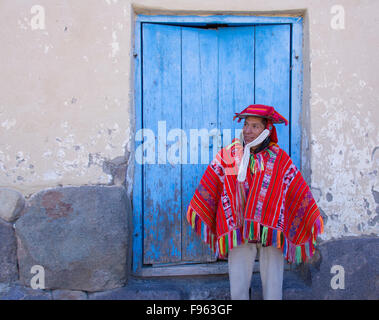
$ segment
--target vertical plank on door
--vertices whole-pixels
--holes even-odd
[[[143,24],[143,127],[152,130],[155,135],[155,164],[144,164],[143,193],[144,219],[144,264],[151,264],[181,261],[181,195],[180,190],[181,164],[170,164],[167,159],[167,152],[173,142],[168,141],[167,134],[170,130],[180,128],[181,124],[181,27],[150,24]]]
[[[217,30],[207,30],[187,27],[182,30],[182,115],[182,127],[187,137],[188,152],[186,162],[182,168],[182,260],[204,262],[216,260],[208,247],[192,229],[186,220],[186,213],[188,205],[208,164],[212,159],[213,155],[212,148],[213,140],[206,134],[217,128],[217,114],[218,90],[217,86],[218,64],[218,49]],[[201,137],[197,137],[196,130]]]
[[[255,33],[256,48],[255,55],[256,59],[255,64],[255,101],[259,104],[264,104],[272,106],[287,119],[290,120],[290,25],[269,25],[267,26],[256,26]],[[290,154],[290,143],[289,126],[285,126],[284,123],[276,126],[280,147]]]
[[[254,27],[240,27],[220,28],[219,31],[219,121],[219,127],[223,132],[223,146],[228,145],[235,136],[235,129],[242,129],[242,125],[233,120],[234,113],[241,111],[249,105],[254,103]],[[225,129],[231,129],[231,134],[227,136]]]

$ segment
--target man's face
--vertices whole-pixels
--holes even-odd
[[[264,131],[265,127],[262,118],[252,116],[248,116],[245,120],[243,128],[243,133],[245,141],[246,145],[247,144],[254,140]]]

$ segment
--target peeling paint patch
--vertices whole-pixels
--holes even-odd
[[[88,168],[92,166],[96,166],[103,167],[103,164],[106,159],[107,158],[102,157],[100,153],[89,153],[88,158]]]
[[[376,215],[376,216],[368,221],[368,224],[371,226],[376,226],[379,220],[379,215]]]
[[[369,207],[369,203],[366,198],[362,199],[364,200],[364,206],[367,210]]]
[[[108,174],[112,176],[112,184],[118,185],[122,185],[125,181],[126,174],[127,168],[128,158],[129,154],[125,156],[117,157],[115,159],[109,160],[105,160],[103,163],[103,171]]]
[[[19,28],[23,30],[28,30],[30,26],[30,25],[29,21],[27,17],[24,17],[23,20],[19,19],[17,21]]]
[[[375,190],[374,191],[374,187],[372,187],[371,191],[374,198],[374,200],[378,205],[379,203],[379,192]]]
[[[13,126],[14,128],[17,122],[16,119],[8,119],[4,121],[1,124],[1,126],[7,130],[11,129]]]
[[[56,180],[60,178],[60,176],[55,173],[57,172],[52,171],[48,171],[43,174],[43,180],[48,181],[52,181]]]
[[[375,154],[379,149],[379,146],[376,146],[373,150],[371,154],[371,159],[373,162]]]
[[[50,48],[53,48],[53,45],[45,45],[44,48],[44,54],[47,54]]]
[[[119,47],[119,41],[118,43],[117,38],[116,31],[113,31],[112,34],[112,42],[110,43],[111,47],[111,57],[114,58],[116,57],[118,53],[120,48]]]
[[[52,157],[53,153],[51,150],[48,150],[44,152],[42,156],[43,158],[47,159]]]

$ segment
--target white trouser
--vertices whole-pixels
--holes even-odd
[[[232,300],[249,300],[249,292],[255,259],[258,249],[259,251],[260,271],[264,300],[282,300],[282,294],[283,273],[284,265],[284,259],[281,250],[271,246],[267,247],[263,247],[259,244],[253,243],[247,243],[233,248],[229,253],[228,261],[230,286],[231,296]]]

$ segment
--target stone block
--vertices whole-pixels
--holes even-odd
[[[0,282],[9,283],[18,279],[17,260],[16,251],[17,253],[17,245],[15,233],[13,228],[11,224],[4,221],[0,219]]]
[[[59,290],[53,290],[52,293],[53,300],[86,300],[87,298],[87,293],[82,291],[67,290],[63,290],[57,289]]]
[[[379,250],[379,237],[361,237],[356,238],[333,240],[322,243],[319,247],[321,259],[317,268],[311,268],[312,278],[312,291],[314,299],[349,300],[363,299],[364,300],[370,299],[375,300],[379,299],[379,271],[378,273],[379,258],[378,254]],[[338,285],[333,288],[332,281],[332,277],[337,277]],[[333,266],[339,266],[338,269],[332,270]]]
[[[4,284],[0,283],[0,300],[51,300],[52,298],[51,292],[46,290],[34,289],[24,286],[19,283],[9,284]]]
[[[129,286],[124,287],[102,292],[93,293],[89,295],[89,300],[181,300],[182,298],[181,291],[174,288],[164,287],[166,286],[158,287]]]
[[[0,188],[0,218],[1,218],[8,222],[12,222],[16,220],[19,216],[25,204],[25,200],[22,194],[15,190],[6,188]]]
[[[24,285],[30,285],[30,281],[33,276],[30,269],[34,265],[39,265],[43,267],[45,272],[45,289],[66,289],[92,292],[112,289],[124,285],[127,278],[127,255],[131,231],[128,222],[128,217],[131,213],[130,202],[123,187],[111,186],[84,186],[82,187],[66,187],[43,190],[32,197],[27,204],[22,215],[16,223],[16,233],[18,240],[17,252],[19,265],[20,279]]]

